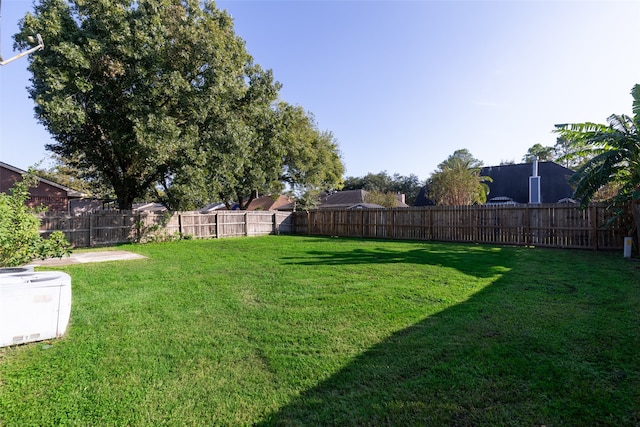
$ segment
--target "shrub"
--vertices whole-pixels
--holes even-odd
[[[25,203],[29,197],[29,184],[33,182],[33,177],[25,176],[23,180],[15,183],[8,193],[0,193],[0,266],[11,267],[27,264],[35,258],[61,257],[70,253],[70,245],[61,231],[53,232],[48,239],[44,239],[40,236],[39,229],[40,222],[34,209],[27,207]]]

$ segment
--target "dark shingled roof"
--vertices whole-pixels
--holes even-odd
[[[253,199],[247,208],[247,210],[276,210],[284,206],[292,203],[292,201],[287,197],[283,195],[278,195],[277,197],[269,196],[263,196]]]
[[[414,207],[416,207],[433,206],[435,203],[428,197],[429,191],[429,187],[427,186],[423,186],[420,190],[413,204]]]
[[[497,197],[507,197],[518,203],[529,203],[529,177],[532,176],[533,168],[532,163],[519,164],[485,167],[481,169],[481,175],[491,177],[494,181],[487,184],[490,190],[487,200]],[[573,189],[569,184],[569,180],[574,172],[553,162],[538,162],[538,176],[540,176],[541,203],[555,203],[562,199],[571,198],[573,194]],[[423,187],[417,197],[414,206],[425,206],[434,205],[433,201],[427,198],[428,192],[427,187]]]
[[[357,205],[363,208],[369,207],[372,208],[380,208],[380,205],[369,204],[364,201],[367,194],[366,190],[359,189],[357,190],[351,190],[337,191],[325,194],[321,196],[319,206],[318,204],[318,209],[348,209]],[[409,207],[406,203],[399,201],[396,207]]]
[[[491,177],[494,182],[487,183],[490,189],[488,199],[495,197],[508,197],[518,203],[529,203],[529,179],[533,170],[532,163],[519,164],[495,166],[482,168],[481,175]],[[552,162],[538,162],[538,176],[540,176],[541,203],[555,203],[564,198],[570,198],[573,194],[573,189],[568,182],[574,171]]]
[[[356,204],[365,202],[364,200],[366,193],[366,191],[360,189],[358,190],[349,190],[333,192],[322,196],[318,208],[323,209],[330,209],[347,208]]]

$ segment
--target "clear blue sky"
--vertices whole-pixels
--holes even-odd
[[[234,17],[236,33],[246,41],[247,49],[259,64],[274,71],[275,78],[283,84],[280,98],[314,113],[321,129],[332,131],[339,142],[348,177],[383,171],[427,178],[442,160],[459,148],[466,148],[486,165],[496,165],[505,160],[519,161],[533,144],[555,145],[553,130],[555,123],[592,121],[604,123],[610,114],[631,114],[631,87],[640,81],[640,57],[637,46],[640,39],[640,1],[309,1],[235,0],[216,3]],[[0,68],[0,160],[24,169],[48,156],[43,146],[51,139],[33,117],[33,105],[24,88],[29,84],[26,58]],[[31,0],[2,0],[2,56],[11,57],[12,35],[16,32],[18,19],[31,9]]]

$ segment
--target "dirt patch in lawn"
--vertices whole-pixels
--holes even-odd
[[[95,262],[116,261],[124,260],[143,259],[147,257],[134,253],[120,250],[114,251],[102,251],[88,252],[72,253],[70,256],[61,258],[54,258],[43,260],[36,260],[30,264],[36,266],[54,266],[89,263]]]

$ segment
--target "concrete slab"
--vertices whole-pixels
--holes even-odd
[[[147,258],[144,256],[126,251],[103,251],[87,252],[73,253],[68,257],[64,257],[60,259],[54,258],[43,260],[36,260],[29,265],[35,266],[58,266],[76,264],[80,264],[96,262],[114,261],[140,259]]]

